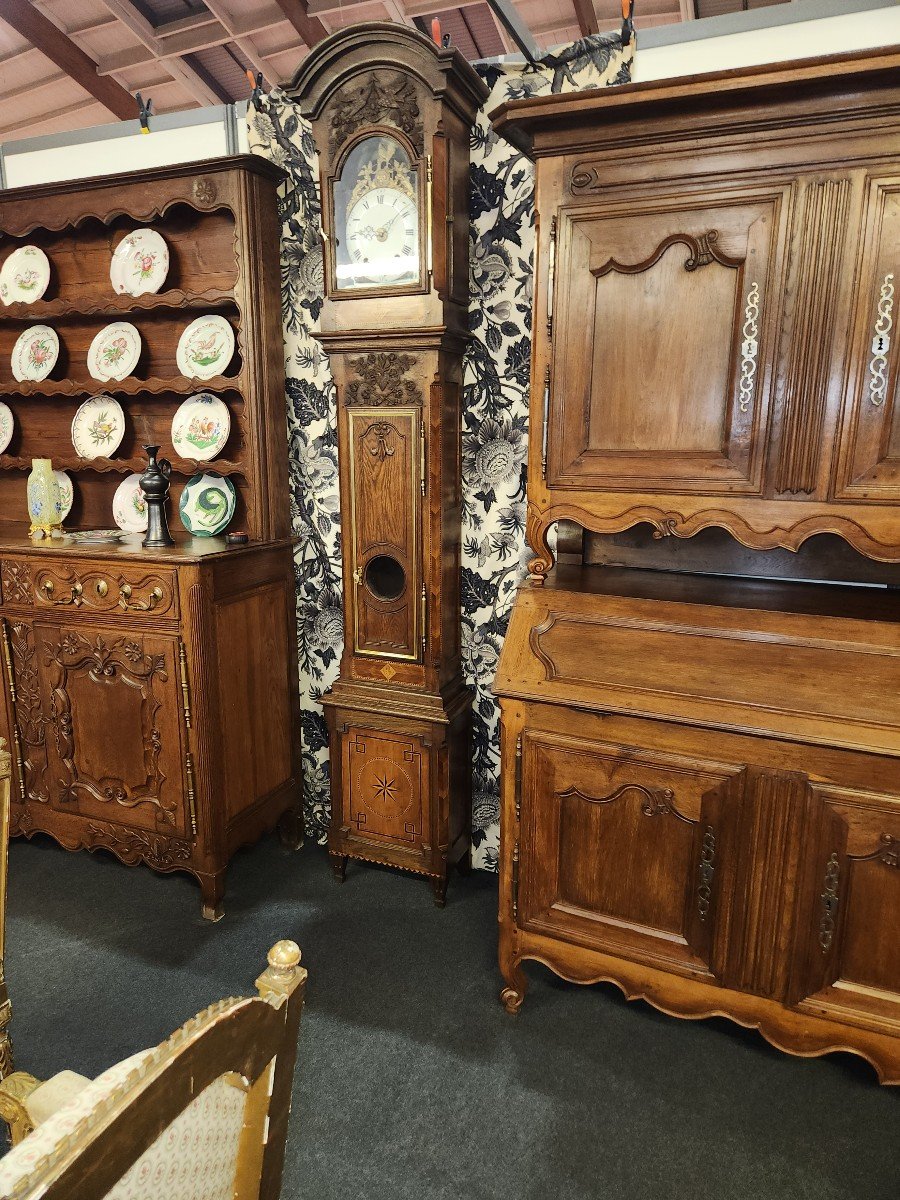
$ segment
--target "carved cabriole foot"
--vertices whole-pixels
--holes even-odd
[[[280,843],[288,849],[299,850],[304,845],[304,833],[301,814],[298,809],[292,808],[283,813],[277,824],[277,831]]]
[[[331,864],[334,879],[336,883],[343,884],[346,876],[346,869],[348,856],[333,852],[329,852],[329,856]]]
[[[502,969],[503,976],[506,981],[507,985],[500,993],[500,1000],[507,1013],[515,1015],[523,1003],[528,986],[528,978],[519,962]]]
[[[204,919],[216,923],[224,917],[224,911],[225,871],[216,874],[199,876],[202,896],[201,912]]]
[[[432,876],[432,883],[435,907],[444,908],[446,904],[446,896],[449,879],[449,873],[445,873],[443,876]]]
[[[25,1106],[25,1101],[40,1085],[40,1080],[24,1072],[13,1072],[0,1083],[0,1119],[8,1125],[11,1144],[15,1146],[33,1131],[34,1126]]]

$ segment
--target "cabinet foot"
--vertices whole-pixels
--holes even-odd
[[[213,922],[218,922],[224,915],[225,872],[212,875],[200,876],[201,894],[201,911],[204,919]]]
[[[520,964],[515,964],[502,972],[508,986],[503,988],[500,994],[500,1001],[507,1013],[515,1015],[523,1003],[528,986],[528,978]]]
[[[296,809],[288,809],[279,819],[277,826],[277,833],[281,845],[289,849],[297,850],[303,847],[304,841],[304,832],[301,813]]]
[[[432,882],[434,902],[435,906],[439,908],[445,907],[446,903],[446,896],[449,878],[448,874],[432,877]]]
[[[329,856],[332,870],[335,882],[339,884],[343,884],[345,880],[348,856],[331,852],[329,852]]]

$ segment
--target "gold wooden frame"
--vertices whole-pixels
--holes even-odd
[[[231,998],[220,1001],[194,1017],[157,1048],[34,1167],[3,1200],[97,1200],[105,1195],[156,1141],[162,1132],[212,1083],[223,1076],[248,1093],[233,1192],[234,1200],[278,1200],[281,1186],[297,1040],[307,974],[300,964],[300,950],[292,941],[277,943],[268,954],[268,967],[256,981],[259,998]],[[18,1078],[14,1075],[0,1085],[0,1095]]]

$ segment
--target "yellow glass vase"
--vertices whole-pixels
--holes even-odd
[[[62,510],[60,491],[50,459],[33,459],[31,472],[27,482],[27,499],[30,522],[29,536],[36,538],[58,536],[62,534],[61,514]]]

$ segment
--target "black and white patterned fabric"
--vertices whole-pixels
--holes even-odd
[[[634,45],[613,34],[588,37],[556,52],[538,70],[489,64],[476,68],[492,90],[473,127],[471,145],[470,321],[472,336],[465,363],[463,419],[462,641],[465,678],[475,693],[473,732],[473,840],[475,865],[496,871],[499,829],[499,711],[490,691],[514,596],[527,560],[524,542],[534,227],[534,179],[532,164],[492,131],[486,114],[507,99],[629,82]],[[330,817],[328,743],[320,699],[337,676],[343,640],[340,520],[335,391],[327,356],[316,338],[323,288],[317,155],[310,130],[294,104],[277,88],[247,114],[251,149],[279,164],[290,177],[282,195],[282,287],[292,521],[298,540],[295,559],[302,721],[305,823],[308,835],[324,842]]]

